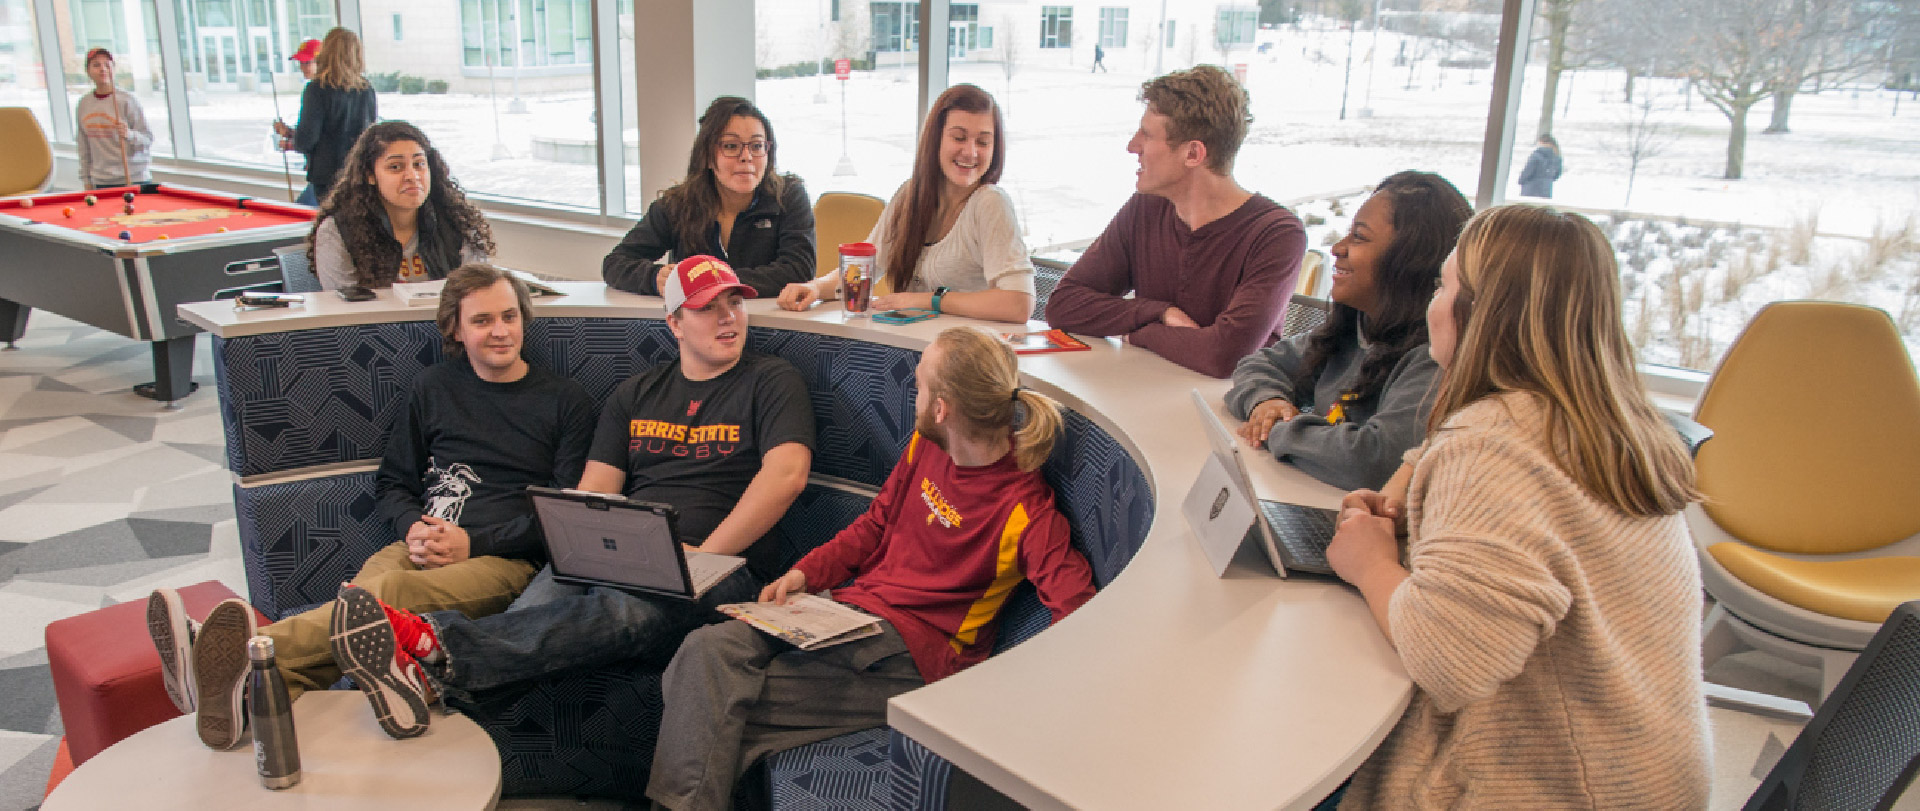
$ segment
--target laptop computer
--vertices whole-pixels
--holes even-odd
[[[1290,572],[1334,575],[1324,553],[1337,527],[1338,511],[1255,498],[1250,475],[1240,454],[1240,444],[1197,390],[1190,390],[1191,397],[1208,437],[1211,453],[1230,479],[1230,487],[1209,489],[1226,490],[1226,498],[1243,500],[1252,507],[1252,524],[1244,537],[1258,536],[1261,548],[1277,571],[1284,577]]]
[[[528,493],[543,534],[556,582],[604,587],[694,601],[746,562],[742,557],[685,551],[675,530],[677,512],[671,505],[633,500],[617,495],[529,486]]]

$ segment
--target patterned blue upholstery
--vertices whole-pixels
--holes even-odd
[[[370,555],[394,540],[387,521],[377,516],[373,472],[364,472],[250,488],[234,487],[237,519],[250,598],[254,606],[267,616],[277,620],[315,604],[333,599],[341,583],[351,579]]]
[[[766,760],[773,806],[784,811],[886,811],[892,793],[889,770],[889,728],[872,728],[776,753]]]
[[[439,334],[430,320],[239,337],[213,343],[231,471],[250,476],[324,464],[377,459],[414,376],[441,358]],[[502,755],[505,794],[570,794],[643,800],[660,708],[658,671],[636,661],[482,693],[460,708],[487,729]],[[374,516],[373,473],[356,473],[234,490],[250,593],[257,607],[276,619],[332,598],[338,583],[351,577],[366,557],[390,540],[391,530]],[[755,329],[749,333],[750,348],[788,359],[810,387],[819,438],[814,471],[870,486],[881,485],[912,432],[916,351],[795,331]],[[777,754],[765,764],[770,793],[778,808],[941,808],[951,766],[899,733],[877,728]],[[1080,414],[1068,412],[1063,435],[1043,469],[1101,586],[1116,576],[1143,541],[1154,511],[1145,477],[1116,441]],[[675,342],[662,321],[584,318],[536,320],[528,326],[527,358],[579,381],[601,403],[622,379],[676,355]],[[774,530],[782,564],[788,565],[860,516],[871,496],[811,485]],[[1020,586],[1003,611],[995,653],[1017,645],[1047,627],[1051,617],[1028,584]]]
[[[889,769],[888,780],[891,792],[887,808],[891,811],[945,811],[947,787],[952,767],[950,763],[912,739],[890,728],[888,732]]]

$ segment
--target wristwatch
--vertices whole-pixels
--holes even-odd
[[[937,286],[933,292],[931,302],[931,309],[934,314],[942,314],[942,302],[943,298],[951,289],[947,286]]]

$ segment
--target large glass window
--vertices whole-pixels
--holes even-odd
[[[911,172],[919,122],[916,54],[874,55],[887,32],[900,33],[891,16],[883,23],[877,17],[895,13],[903,3],[845,4],[839,20],[831,20],[819,0],[756,0],[756,101],[775,126],[780,170],[800,175],[814,198],[827,191],[851,191],[888,199]],[[851,73],[846,81],[834,78],[834,59],[850,59]],[[970,21],[951,21],[955,32]],[[917,5],[908,3],[906,12],[917,13]]]
[[[73,0],[63,3],[65,14],[56,14],[55,25],[62,57],[63,104],[71,106],[94,88],[85,71],[85,53],[94,47],[105,47],[115,55],[115,87],[130,94],[139,102],[155,139],[151,154],[165,157],[174,153],[165,98],[165,79],[161,63],[159,33],[153,0]]]
[[[918,47],[919,3],[887,2],[874,2],[869,4],[869,14],[871,25],[871,49],[878,52],[899,52],[912,51]]]
[[[265,2],[258,0],[181,0],[175,4],[196,157],[286,169],[294,193],[304,187],[304,161],[298,152],[280,153],[270,124],[277,116],[290,124],[297,122],[304,83],[298,64],[289,59],[306,39],[320,39],[334,26],[333,5],[322,0],[296,0]]]
[[[1574,0],[1541,0],[1536,11],[1507,199],[1550,199],[1554,204],[1588,212],[1611,237],[1621,265],[1628,323],[1644,362],[1710,370],[1754,313],[1771,300],[1812,298],[1868,304],[1890,312],[1906,336],[1910,351],[1920,348],[1920,198],[1913,194],[1912,169],[1920,148],[1911,97],[1903,101],[1896,55],[1902,46],[1898,4],[1802,3],[1778,5],[1779,17],[1762,19],[1739,13],[1735,4],[1694,1],[1656,19],[1608,14]],[[1555,136],[1558,152],[1535,141],[1541,132]]]
[[[1041,10],[1040,47],[1046,49],[1071,48],[1072,7],[1067,6],[1043,6]]]
[[[360,0],[363,20],[398,14],[408,19],[408,39],[402,44],[379,30],[365,38],[368,75],[379,92],[381,117],[409,120],[429,135],[467,191],[491,196],[599,210],[598,135],[593,87],[590,0]]]
[[[1216,10],[1214,33],[1214,44],[1216,48],[1225,51],[1254,45],[1259,11],[1257,7],[1221,7]]]
[[[1100,43],[1103,48],[1126,48],[1129,8],[1100,8]]]
[[[39,50],[32,6],[29,0],[0,0],[0,106],[25,107],[32,111],[43,131],[51,139],[54,135],[45,74]]]

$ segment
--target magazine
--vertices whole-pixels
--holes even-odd
[[[1019,355],[1079,351],[1090,351],[1089,345],[1059,329],[1022,333],[1004,333],[1000,335],[1002,341],[1014,349],[1015,353]]]
[[[395,295],[409,307],[437,307],[444,280],[433,280],[435,281],[409,283],[405,282],[394,282],[393,287]]]
[[[758,602],[750,602],[720,605],[716,610],[743,621],[764,632],[788,642],[803,650],[813,650],[880,634],[879,619],[853,608],[813,594],[790,594],[786,605]]]

